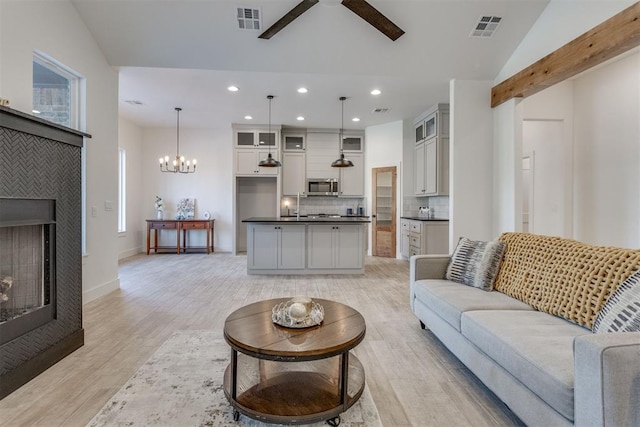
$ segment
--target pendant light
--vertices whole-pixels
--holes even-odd
[[[273,136],[271,132],[271,103],[274,96],[272,95],[268,95],[267,98],[269,101],[269,109],[268,140],[268,144],[269,150],[267,159],[261,160],[257,166],[264,167],[281,167],[281,163],[272,157],[270,150],[272,143],[272,138]]]
[[[331,163],[331,167],[342,168],[349,167],[353,167],[354,165],[350,160],[346,159],[343,153],[342,145],[343,141],[344,114],[344,102],[347,98],[343,96],[339,98],[342,104],[342,119],[340,131],[339,135],[340,153],[340,158]]]
[[[180,173],[184,174],[195,173],[197,161],[195,158],[192,162],[187,160],[185,164],[185,157],[179,154],[179,115],[182,108],[176,107],[175,109],[177,113],[177,146],[175,159],[173,162],[172,167],[169,167],[169,155],[159,159],[161,172]],[[193,166],[193,169],[190,167]]]

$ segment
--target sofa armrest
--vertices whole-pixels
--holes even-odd
[[[413,311],[414,293],[414,285],[415,281],[425,279],[443,279],[445,275],[446,269],[450,259],[450,255],[415,255],[410,258],[410,302],[411,308]]]
[[[640,426],[640,332],[630,332],[628,333],[604,333],[579,336],[574,340],[574,405],[576,426]]]

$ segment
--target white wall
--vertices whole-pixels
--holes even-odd
[[[141,220],[143,207],[139,201],[144,199],[145,192],[143,186],[143,179],[145,172],[142,167],[143,154],[142,150],[143,142],[143,129],[127,120],[120,118],[118,142],[119,148],[125,149],[126,161],[126,232],[118,234],[119,259],[134,255],[143,251],[143,241],[146,237],[145,222]]]
[[[450,152],[449,241],[450,252],[460,237],[466,237],[479,240],[491,240],[496,237],[493,233],[493,142],[492,111],[489,104],[492,81],[475,81],[453,80],[450,83]]]
[[[117,210],[105,211],[105,201],[111,201],[117,207],[118,77],[116,71],[109,66],[91,35],[69,1],[34,1],[1,1],[0,42],[0,96],[10,99],[12,108],[29,113],[32,108],[32,69],[33,51],[37,49],[54,58],[86,78],[86,115],[80,128],[94,136],[86,141],[86,197],[88,211],[93,206],[97,208],[97,217],[87,216],[87,254],[83,261],[83,298],[85,303],[119,287],[117,264],[118,259]]]
[[[575,239],[591,243],[627,247],[636,247],[640,246],[640,149],[640,54],[636,54],[589,73],[574,81],[575,137]]]
[[[402,195],[404,194],[402,186],[403,176],[402,164],[403,150],[403,127],[404,125],[402,121],[397,121],[384,124],[365,128],[365,195],[367,195],[367,207],[366,212],[372,213],[372,169],[380,167],[396,167],[397,178],[396,201],[396,258],[401,258],[400,249],[400,237],[401,233],[400,226],[400,218],[402,211]],[[372,240],[371,227],[369,227],[369,233],[368,254],[371,255],[372,251]]]
[[[158,159],[167,155],[171,158],[176,154],[176,128],[144,128],[143,133],[143,146],[141,167],[143,171],[143,185],[144,191],[138,202],[142,205],[140,222],[155,218],[154,204],[156,195],[162,197],[165,203],[164,218],[175,218],[176,206],[179,199],[188,197],[196,199],[195,216],[201,219],[204,211],[209,211],[215,220],[215,230],[214,247],[216,251],[228,252],[232,250],[233,221],[232,216],[232,149],[233,143],[231,126],[227,129],[198,129],[180,128],[180,154],[189,159],[197,158],[198,162],[196,174],[160,173]],[[202,232],[190,232],[189,243],[198,246],[205,246],[206,235]],[[160,243],[170,245],[175,244],[175,235],[165,231]],[[142,236],[144,240],[143,244],[146,251],[146,226]],[[188,114],[188,110],[183,110],[182,114]]]
[[[505,231],[520,231],[522,226],[521,217],[522,217],[521,184],[522,180],[521,171],[522,143],[522,110],[521,99],[512,99],[495,108],[493,113],[494,123],[493,166],[494,171],[493,178],[493,192],[494,196],[493,205],[494,214],[493,219],[493,235],[498,236]]]

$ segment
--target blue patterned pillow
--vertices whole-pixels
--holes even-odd
[[[622,283],[606,302],[604,306],[598,314],[594,322],[592,331],[596,333],[611,332],[633,332],[640,331],[640,270],[638,270]]]
[[[445,278],[452,281],[479,288],[487,291],[491,291],[498,272],[506,244],[498,241],[474,241],[464,237],[460,239],[447,268]]]

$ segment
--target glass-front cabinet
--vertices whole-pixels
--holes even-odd
[[[288,133],[283,131],[282,139],[283,147],[283,151],[304,151],[306,147],[305,146],[305,133]]]
[[[243,128],[234,128],[234,144],[236,148],[263,148],[265,147],[278,148],[279,143],[278,143],[280,135],[279,133],[279,129],[272,129],[270,133],[267,129]]]
[[[343,134],[341,150],[348,152],[363,152],[364,148],[364,135],[359,133],[354,133],[346,132]]]

